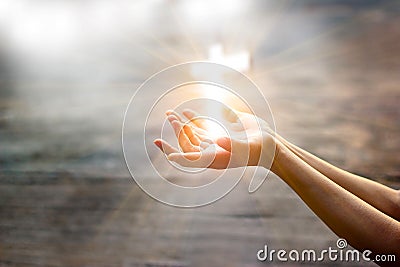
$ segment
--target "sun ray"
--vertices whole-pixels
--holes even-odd
[[[290,64],[286,64],[282,66],[279,66],[279,63],[276,63],[272,64],[273,60],[276,59],[296,50],[296,49],[300,49],[306,45],[321,38],[325,37],[329,34],[323,34],[316,36],[316,37],[303,42],[293,47],[289,48],[282,52],[271,57],[265,61],[260,63],[258,63],[264,67],[261,71],[255,72],[253,73],[252,78],[256,79],[269,73],[272,71],[279,69],[283,69],[292,67],[298,65],[306,63],[304,62],[309,62],[320,58],[329,57],[329,55],[334,54],[332,51],[330,51],[322,53],[320,51],[320,55],[315,55],[312,57],[307,57],[299,61],[299,59],[294,59],[298,61],[299,62],[287,62]],[[329,33],[332,34],[332,32]]]
[[[180,19],[179,20],[179,15],[177,14],[176,9],[175,7],[171,5],[170,8],[170,10],[172,14],[172,16],[179,28],[179,30],[183,36],[189,44],[195,55],[194,59],[196,60],[200,60],[203,59],[202,54],[201,55],[200,50],[198,47],[189,36],[185,30],[183,30],[182,23]]]
[[[325,53],[321,53],[312,57],[308,57],[301,60],[299,60],[291,64],[286,65],[282,66],[274,67],[268,69],[262,74],[268,74],[268,73],[284,71],[294,67],[297,67],[301,65],[317,61],[318,60],[324,59],[331,58],[335,56],[343,56],[351,52],[351,50],[344,51],[340,52],[335,51],[337,50],[331,50],[333,51],[328,51]],[[255,77],[259,77],[258,75]]]
[[[131,188],[124,198],[122,199],[114,211],[110,212],[102,221],[104,223],[102,223],[98,226],[96,230],[96,234],[93,239],[91,243],[97,243],[97,240],[113,222],[114,219],[118,217],[121,213],[125,213],[126,208],[130,202],[131,198],[140,194],[140,190],[138,186],[135,185],[131,187]]]
[[[296,65],[303,64],[308,61],[327,57],[326,54],[332,54],[331,51],[320,56],[315,56],[309,59],[308,58],[303,60],[299,63],[291,63],[286,66],[274,67],[276,66],[269,66],[272,68],[268,68],[268,63],[272,63],[273,61],[283,57],[294,51],[302,49],[306,46],[337,33],[355,23],[356,23],[359,18],[357,17],[353,17],[343,22],[335,25],[328,29],[312,37],[304,40],[295,45],[288,48],[279,52],[279,53],[275,54],[263,61],[258,61],[258,64],[263,66],[263,69],[259,72],[253,72],[251,77],[255,79],[261,76],[268,74],[272,70],[280,69],[284,69],[292,67]],[[357,34],[352,36],[360,35],[363,33],[359,31]],[[269,70],[265,70],[266,67]]]
[[[163,55],[154,51],[148,48],[143,45],[139,45],[136,39],[134,40],[128,36],[130,34],[119,34],[119,38],[123,41],[131,45],[133,49],[138,48],[142,50],[146,53],[159,60],[169,65],[177,64],[178,63],[183,62],[184,58],[177,53],[168,43],[167,41],[164,41],[147,31],[141,30],[137,30],[135,35],[136,37],[141,36],[140,38],[147,38],[150,40],[154,41],[154,44],[160,49],[156,49],[158,50],[164,49],[167,53]],[[125,56],[131,56],[130,52],[125,54]],[[170,60],[166,59],[169,58]]]
[[[257,37],[251,37],[256,39],[259,43],[254,46],[253,51],[256,51],[260,44],[262,39],[268,39],[272,33],[272,32],[274,28],[279,22],[281,18],[284,13],[290,6],[289,2],[292,3],[292,1],[288,0],[284,1],[279,1],[279,3],[278,7],[271,12],[272,13],[272,17],[263,16],[263,25],[265,25],[263,29],[255,32],[258,32]]]

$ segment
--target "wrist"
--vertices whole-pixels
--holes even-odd
[[[277,141],[275,143],[275,147],[274,156],[271,163],[270,170],[276,174],[278,173],[280,163],[281,163],[283,155],[285,154],[285,151],[286,147],[281,142]]]
[[[261,166],[272,171],[277,166],[280,156],[282,149],[284,149],[284,145],[275,138],[274,137],[266,139],[268,140],[263,144],[261,151],[259,166]]]

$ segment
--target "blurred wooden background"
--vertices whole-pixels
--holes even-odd
[[[253,79],[267,97],[273,111],[278,132],[300,146],[345,169],[377,180],[395,188],[400,188],[400,52],[400,4],[396,1],[218,1],[119,1],[47,2],[4,1],[0,6],[0,266],[259,266],[255,253],[266,244],[272,248],[301,249],[324,249],[335,244],[337,238],[301,201],[279,178],[271,175],[259,191],[249,196],[243,183],[225,198],[212,205],[196,209],[177,209],[158,203],[141,191],[130,177],[123,159],[120,140],[123,114],[130,98],[138,86],[152,74],[170,65],[193,60],[208,60],[208,48],[216,43],[222,45],[227,55],[244,50],[251,56],[251,66],[246,74]],[[313,265],[365,266],[365,263],[334,263],[324,262]]]

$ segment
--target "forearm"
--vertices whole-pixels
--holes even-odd
[[[354,247],[360,249],[368,249],[376,253],[394,253],[399,257],[400,239],[400,223],[385,214],[381,212],[332,181],[303,161],[287,148],[279,144],[278,148],[279,152],[276,157],[272,166],[271,170],[285,181],[303,200],[316,214],[323,221],[339,236],[344,238]]]
[[[376,208],[397,220],[400,220],[400,195],[398,191],[366,178],[355,175],[334,166],[287,141],[283,137],[277,136],[279,141],[283,143],[287,148],[308,164],[325,176],[347,190],[370,204]]]

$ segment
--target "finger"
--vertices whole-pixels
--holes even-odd
[[[174,161],[180,165],[187,167],[204,168],[221,169],[225,169],[229,167],[237,167],[235,166],[230,166],[231,162],[231,153],[227,151],[217,151],[212,148],[206,152],[192,153],[174,153],[169,155],[168,158]]]
[[[185,133],[189,139],[192,144],[196,146],[199,146],[201,142],[200,138],[195,134],[190,126],[186,124],[185,126],[184,124],[184,129]]]
[[[172,153],[168,155],[168,159],[177,163],[182,166],[186,167],[199,168],[225,169],[229,167],[234,167],[243,166],[243,164],[232,164],[231,159],[231,153],[227,151],[219,151],[215,153],[214,151],[211,151],[207,153],[196,152],[186,153]]]
[[[168,160],[174,161],[175,162],[182,166],[186,167],[199,168],[205,168],[209,166],[212,162],[213,158],[208,155],[209,156],[204,155],[203,156],[201,152],[191,152],[187,153],[172,153],[168,156]]]
[[[168,121],[172,123],[173,121],[177,121],[180,122],[179,118],[172,114],[170,116],[169,114],[167,118],[168,120]]]
[[[180,163],[177,161],[185,160],[194,161],[198,160],[201,156],[202,155],[201,152],[193,152],[181,153],[177,152],[179,153],[171,153],[168,157],[169,160],[174,161],[178,163]]]
[[[199,148],[194,146],[193,145],[190,141],[188,137],[183,129],[183,124],[180,122],[176,120],[173,120],[171,123],[177,138],[180,146],[184,152],[192,152],[199,151]]]
[[[178,149],[177,149],[172,146],[167,142],[161,139],[156,139],[155,141],[154,139],[154,144],[163,152],[167,155],[172,154],[170,153],[175,153],[179,152]]]
[[[192,131],[188,132],[185,131],[189,138],[190,139],[192,135],[198,136],[197,137],[198,139],[203,140],[205,137],[206,131],[203,130],[190,123],[187,123],[185,124],[176,117],[176,116],[172,114],[167,117],[167,118],[171,124],[175,121],[180,123],[181,127],[179,130],[180,131],[183,126],[183,125],[187,126],[191,128],[190,130]],[[198,145],[195,139],[194,142],[193,144]],[[176,132],[177,138],[178,136]]]
[[[190,126],[193,133],[193,134],[198,135],[201,140],[205,138],[206,138],[207,133],[205,129],[200,128],[197,126],[192,122],[187,122],[186,125]],[[170,112],[167,118],[171,123],[174,121],[178,121],[182,123],[184,123],[181,118],[176,116],[178,115],[171,112]]]
[[[187,118],[194,124],[198,127],[202,129],[206,129],[206,125],[207,126],[205,121],[197,117],[201,116],[196,112],[190,109],[186,109],[183,111],[183,115]]]
[[[193,131],[199,136],[207,137],[208,135],[207,131],[204,129],[198,127],[193,123],[189,124],[191,125]]]
[[[182,119],[178,113],[172,110],[168,110],[166,113],[168,117],[167,117],[170,122],[177,120],[183,123],[185,123],[183,119]],[[199,134],[204,136],[207,134],[205,130],[201,128],[200,128],[195,124],[191,121],[187,122],[186,123],[186,124],[191,126],[192,127],[192,131],[196,134]]]
[[[189,138],[192,143],[193,144],[197,146],[202,141],[206,139],[208,139],[206,130],[200,128],[193,123],[191,122],[185,124],[191,129],[189,129],[186,131],[185,131]],[[168,115],[167,119],[169,120],[171,124],[175,121],[177,121],[183,124],[175,114],[169,113],[171,115]]]
[[[176,117],[179,121],[184,122],[180,115],[175,111],[173,110],[167,110],[166,113],[167,117],[168,116],[172,115]]]
[[[200,115],[197,112],[191,109],[186,109],[184,110],[183,111],[183,115],[190,120],[193,118],[197,117]]]

